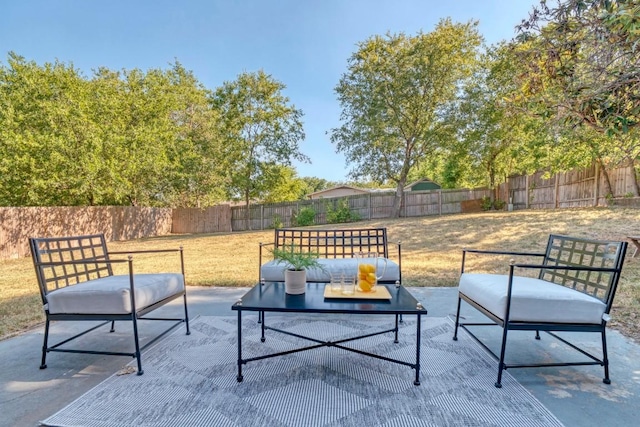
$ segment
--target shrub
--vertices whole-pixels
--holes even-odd
[[[488,211],[492,209],[499,210],[503,210],[506,204],[506,202],[500,199],[496,199],[492,202],[490,198],[491,197],[485,196],[481,198],[481,209],[484,211]]]
[[[503,210],[505,206],[506,202],[500,199],[495,199],[493,203],[493,205],[494,209],[499,210]]]
[[[292,222],[294,226],[308,226],[314,224],[316,212],[312,208],[308,207],[303,207],[299,212],[292,217]]]
[[[483,211],[487,211],[491,209],[492,207],[492,205],[490,197],[486,196],[483,196],[481,200],[481,208]]]
[[[344,223],[356,221],[361,220],[360,216],[356,212],[352,212],[349,206],[348,199],[345,198],[338,201],[337,205],[335,209],[332,208],[331,204],[327,204],[327,209],[326,218],[328,223]]]
[[[280,215],[274,215],[270,228],[277,229],[277,228],[281,228],[285,225],[284,224]]]

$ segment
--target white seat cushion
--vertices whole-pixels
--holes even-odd
[[[578,291],[546,281],[534,278],[514,276],[512,291],[512,298],[510,312],[510,321],[558,323],[600,324],[606,307],[604,303],[596,298]],[[508,275],[462,273],[459,284],[459,292],[465,295],[492,313],[499,318],[504,320],[507,302]]]
[[[321,258],[317,260],[324,268],[312,268],[307,270],[307,282],[330,282],[330,273],[332,270],[351,271],[354,275],[357,273],[358,265],[357,259],[353,258]],[[261,270],[262,277],[265,281],[280,282],[284,281],[284,272],[287,266],[282,263],[278,264],[273,260],[262,265]],[[386,269],[382,275],[381,281],[394,282],[400,279],[400,270],[398,264],[391,260],[387,260]],[[382,273],[384,261],[380,261],[377,270],[378,274]]]
[[[84,282],[50,292],[47,297],[49,313],[54,314],[129,314],[132,310],[130,296],[129,275],[114,275]],[[183,275],[176,273],[165,273],[161,274],[134,274],[135,302],[138,309],[146,307],[182,291],[185,289]]]

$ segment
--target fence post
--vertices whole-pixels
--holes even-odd
[[[598,206],[599,192],[599,166],[598,162],[595,162],[594,186],[593,192],[594,196],[593,206],[596,207]]]
[[[373,194],[369,193],[368,198],[368,219],[371,220],[372,218],[372,195]]]
[[[442,215],[442,189],[438,189],[438,208],[439,215]]]
[[[557,173],[556,172],[555,177],[554,200],[554,208],[558,208],[559,202],[558,202],[559,182],[559,173]]]
[[[526,175],[522,178],[524,178],[524,208],[527,209],[529,208],[529,199],[528,194],[529,188],[528,190],[529,180],[528,175]]]
[[[260,209],[260,216],[261,224],[260,229],[263,230],[265,229],[264,224],[264,204],[261,204]]]
[[[406,218],[407,216],[407,212],[408,196],[408,192],[405,190],[403,190],[403,194],[401,207],[402,207],[403,214],[402,216]]]

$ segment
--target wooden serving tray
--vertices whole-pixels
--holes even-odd
[[[345,295],[338,291],[334,292],[331,288],[330,284],[326,284],[324,291],[324,298],[347,299],[360,299],[383,300],[389,300],[393,298],[385,286],[379,285],[376,288],[376,292],[364,292],[359,290],[357,286],[354,294],[350,295]]]

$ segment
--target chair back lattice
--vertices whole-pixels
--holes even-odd
[[[65,237],[29,238],[30,249],[44,305],[47,294],[57,289],[97,278],[114,275],[109,260],[104,234]]]
[[[367,229],[329,229],[325,230],[319,229],[310,230],[290,229],[275,229],[275,248],[280,248],[293,245],[302,251],[311,251],[325,258],[353,258],[357,252],[376,252],[388,258],[388,249],[386,228],[371,228]]]
[[[615,294],[627,247],[627,242],[614,242],[585,239],[556,235],[550,235],[543,264],[550,267],[541,270],[538,278],[559,284],[598,298],[607,305],[607,313],[610,308]],[[610,272],[587,270],[574,270],[554,269],[553,266],[608,268],[614,270]]]

